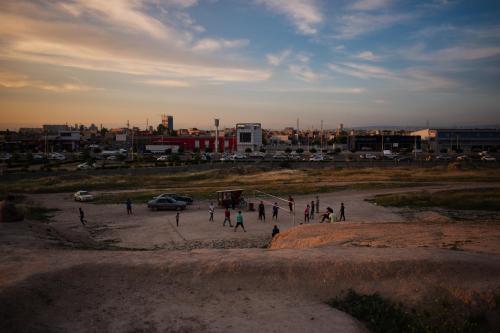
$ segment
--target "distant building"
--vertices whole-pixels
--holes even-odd
[[[62,131],[67,131],[71,129],[67,126],[69,125],[56,125],[46,124],[48,125],[43,125],[43,131],[48,134],[57,134]]]
[[[243,152],[249,148],[253,151],[259,150],[262,145],[262,129],[260,123],[240,123],[236,125],[237,150]]]
[[[470,152],[475,151],[500,149],[500,129],[446,129],[442,128],[430,129],[429,128],[413,132],[410,134],[419,136],[422,138],[424,150],[429,151],[433,151],[437,153],[443,153],[455,151]]]
[[[173,122],[173,116],[169,116],[171,115],[167,116],[167,127],[169,131],[173,131],[174,127]]]
[[[350,151],[377,151],[390,150],[395,152],[406,151],[411,151],[414,149],[421,150],[421,140],[420,136],[400,135],[352,135],[348,137],[348,146]]]
[[[184,151],[194,151],[196,150],[202,152],[208,151],[215,152],[215,136],[205,135],[203,136],[180,136],[158,137],[152,138],[151,143],[153,145],[167,145],[176,146]],[[218,140],[218,152],[230,151],[234,151],[236,148],[235,138],[230,136],[220,136]]]

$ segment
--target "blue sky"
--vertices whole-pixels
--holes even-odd
[[[291,127],[299,117],[303,127],[318,127],[322,119],[326,127],[376,125],[401,125],[424,126],[427,121],[436,126],[500,124],[500,1],[433,0],[425,1],[379,0],[328,1],[324,0],[72,0],[59,1],[37,0],[2,1],[0,10],[0,128],[38,125],[44,123],[102,123],[108,126],[122,126],[128,121],[137,126],[157,123],[163,113],[175,115],[176,127],[209,127],[214,117],[220,117],[223,125],[232,126],[237,122],[258,121],[271,128]]]

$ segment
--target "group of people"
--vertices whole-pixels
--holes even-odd
[[[243,215],[241,210],[237,212],[236,219],[236,224],[234,227],[234,231],[236,232],[238,227],[242,228],[245,233],[246,231],[243,222]],[[233,229],[233,226],[231,220],[231,212],[229,209],[229,207],[225,207],[224,213],[223,228],[228,222],[229,227]],[[213,222],[214,220],[215,207],[213,203],[214,202],[211,202],[209,208],[209,222]]]

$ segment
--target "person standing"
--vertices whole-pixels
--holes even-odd
[[[319,196],[316,196],[316,208],[315,206],[316,212],[318,212],[319,214],[320,209],[319,202],[320,204],[319,200]]]
[[[339,213],[340,214],[339,221],[344,220],[344,221],[346,220],[345,217],[345,208],[344,203],[341,203],[341,205]]]
[[[263,201],[261,201],[258,207],[258,219],[261,220],[265,221],[265,207],[263,203]]]
[[[242,212],[240,211],[238,211],[238,213],[236,217],[236,225],[234,229],[234,231],[235,233],[239,225],[240,225],[245,233],[246,231],[243,224],[243,219]]]
[[[292,196],[289,196],[288,202],[290,211],[291,213],[293,212],[294,200]]]
[[[214,214],[215,208],[212,202],[211,201],[209,208],[209,221],[214,221]]]
[[[227,221],[229,223],[229,227],[233,227],[233,225],[231,223],[230,214],[231,214],[229,209],[228,208],[227,206],[224,213],[224,217],[225,216],[223,223],[223,226],[225,226]]]
[[[280,231],[278,227],[276,226],[278,225],[274,225],[274,227],[272,231],[272,237],[274,238],[275,235],[279,234]]]
[[[80,221],[83,226],[86,226],[87,221],[86,221],[84,217],[85,217],[84,211],[83,211],[81,207],[79,207],[79,209]]]
[[[273,213],[272,218],[277,220],[278,218],[278,212],[279,208],[277,202],[275,202],[272,209]]]
[[[315,207],[315,203],[313,199],[311,202],[310,218],[311,220],[314,219]]]
[[[126,203],[127,215],[132,215],[132,203],[130,198],[127,198]]]
[[[179,227],[180,213],[179,209],[178,211],[177,209],[176,216],[176,226]]]
[[[309,222],[310,207],[311,206],[307,205],[304,211],[304,222]]]

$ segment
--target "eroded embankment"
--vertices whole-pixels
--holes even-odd
[[[222,332],[229,331],[251,332],[268,324],[277,331],[299,332],[309,330],[301,325],[310,320],[331,329],[331,320],[339,320],[338,327],[345,325],[345,331],[359,331],[359,327],[341,316],[332,318],[322,302],[350,288],[362,293],[378,293],[406,304],[424,306],[430,300],[441,298],[480,309],[492,309],[500,291],[500,263],[498,259],[479,254],[443,250],[352,248],[325,247],[316,249],[292,250],[201,250],[189,252],[159,251],[152,253],[139,252],[65,251],[63,261],[60,257],[46,258],[45,273],[35,274],[10,285],[0,291],[0,331],[112,331]],[[281,320],[286,324],[275,327]],[[59,269],[52,268],[57,261]]]

